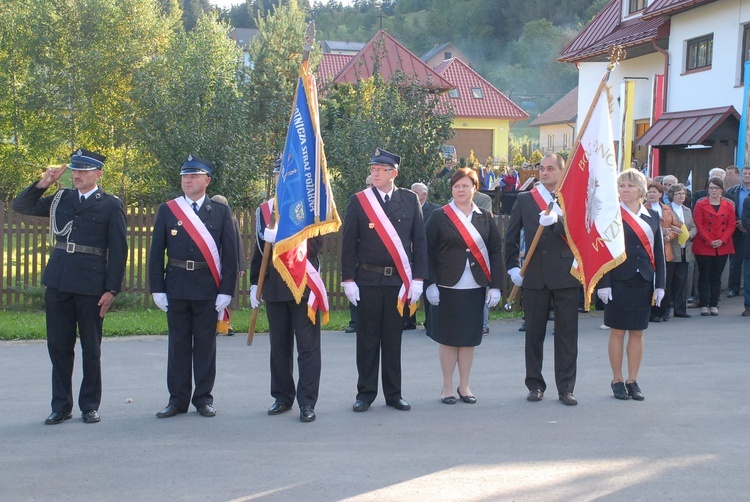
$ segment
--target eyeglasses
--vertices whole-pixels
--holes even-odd
[[[392,168],[372,167],[370,167],[370,172],[373,174],[380,174],[384,172],[390,172],[395,170],[396,169]]]
[[[470,190],[475,187],[473,186],[475,185],[461,185],[457,184],[452,186],[453,189],[464,190]]]

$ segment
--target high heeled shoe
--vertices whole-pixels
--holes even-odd
[[[457,388],[457,392],[459,397],[464,403],[471,404],[476,404],[477,400],[475,396],[462,395],[460,391],[460,388]]]
[[[625,383],[621,381],[617,382],[611,381],[611,387],[615,398],[622,400],[629,400],[630,397],[627,391]]]
[[[645,399],[637,382],[633,381],[634,382],[626,383],[625,385],[627,389],[628,393],[632,399],[638,401],[642,401]]]

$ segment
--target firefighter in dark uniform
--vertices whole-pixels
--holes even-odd
[[[291,291],[270,261],[270,256],[262,294],[269,323],[271,386],[271,394],[275,401],[268,411],[268,415],[278,415],[291,409],[296,395],[300,411],[300,421],[311,422],[316,419],[315,406],[318,398],[321,369],[321,331],[320,312],[316,312],[316,322],[313,324],[308,316],[307,300],[310,293],[309,286],[305,291],[299,304],[295,300]],[[257,228],[256,237],[256,249],[253,255],[250,272],[252,308],[257,308],[259,304],[256,295],[265,242],[275,242],[276,230],[267,228],[261,209],[257,208],[256,215]],[[319,267],[318,253],[322,246],[322,237],[315,237],[307,240],[307,258],[316,269]],[[296,389],[293,375],[295,338],[297,344],[299,377]],[[277,181],[280,165],[279,160],[274,171]]]
[[[236,235],[229,207],[208,198],[205,193],[215,167],[212,162],[190,155],[181,166],[181,185],[184,195],[160,206],[154,226],[149,265],[149,278],[154,304],[167,313],[168,331],[168,354],[167,385],[170,395],[168,405],[156,415],[160,418],[168,418],[187,411],[191,402],[202,416],[215,417],[212,392],[216,370],[216,327],[218,317],[230,303],[237,276]],[[191,211],[197,214],[194,225],[188,217]],[[210,264],[200,248],[207,251]],[[193,374],[196,388],[192,391]]]
[[[42,278],[42,284],[46,286],[45,302],[48,350],[52,364],[52,412],[46,420],[45,424],[59,424],[72,417],[73,400],[72,383],[77,329],[80,336],[83,362],[83,377],[78,400],[84,423],[100,422],[99,408],[102,388],[100,357],[103,319],[121,288],[127,256],[126,219],[122,200],[103,191],[97,184],[103,173],[104,156],[81,148],[73,153],[70,165],[47,169],[41,180],[25,189],[14,201],[13,209],[22,214],[50,217],[50,235],[56,235],[56,241]],[[69,167],[72,171],[73,189],[60,189],[53,196],[42,197],[46,190],[57,181]]]
[[[394,183],[401,160],[399,156],[378,148],[369,163],[373,186],[351,197],[343,225],[342,250],[342,274],[345,293],[350,302],[357,306],[357,342],[358,394],[352,409],[356,412],[366,412],[377,395],[380,358],[382,352],[382,380],[383,392],[387,405],[403,411],[412,408],[401,396],[401,350],[403,319],[397,308],[399,290],[403,283],[395,265],[400,256],[392,256],[367,214],[359,196],[371,192],[363,198],[380,206],[386,219],[391,223],[397,235],[388,244],[402,247],[405,259],[410,263],[412,274],[412,286],[408,292],[410,301],[416,301],[423,292],[423,280],[427,275],[427,246],[421,206],[415,193],[410,190],[396,187]]]

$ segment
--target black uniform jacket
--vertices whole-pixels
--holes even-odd
[[[453,286],[458,282],[464,272],[467,258],[473,278],[481,286],[500,289],[504,281],[504,273],[502,259],[502,245],[498,229],[493,217],[485,210],[479,209],[480,213],[473,212],[471,216],[471,222],[483,239],[487,248],[490,264],[491,278],[490,282],[454,224],[447,216],[442,208],[437,208],[426,224],[426,231],[429,259],[429,278],[427,285],[435,283],[444,286]]]
[[[104,255],[86,254],[77,252],[69,253],[64,249],[54,249],[43,273],[42,284],[69,293],[99,296],[106,291],[120,291],[125,269],[127,255],[126,218],[123,204],[120,199],[98,188],[96,192],[90,195],[82,205],[79,201],[78,191],[74,189],[64,189],[56,210],[56,225],[60,231],[71,220],[73,225],[68,238],[58,236],[58,242],[65,242],[108,250]],[[48,216],[54,196],[41,197],[46,190],[38,188],[33,184],[25,189],[13,202],[13,209],[19,213],[36,216]]]
[[[433,211],[441,207],[440,205],[427,201],[426,201],[422,207],[423,219],[426,224]]]
[[[221,280],[218,288],[210,270],[206,268],[191,270],[169,265],[165,257],[165,251],[169,258],[184,261],[191,260],[205,264],[206,260],[196,244],[166,204],[162,204],[159,208],[154,226],[149,262],[149,272],[150,288],[152,292],[166,292],[169,299],[192,300],[213,300],[219,294],[233,295],[237,278],[237,269],[238,265],[236,235],[229,207],[206,197],[198,213],[219,250],[221,267]]]
[[[655,269],[646,250],[643,246],[638,236],[627,223],[623,222],[626,255],[627,257],[625,261],[603,276],[596,288],[611,287],[612,281],[627,281],[638,273],[645,281],[654,283],[654,287],[664,289],[666,280],[666,268],[659,214],[647,207],[648,217],[641,216],[642,219],[648,223],[655,235],[653,249],[655,261]]]
[[[342,279],[347,280],[355,280],[359,286],[399,286],[403,283],[395,269],[391,276],[356,267],[360,263],[384,267],[394,266],[394,261],[375,229],[370,227],[370,222],[356,195],[352,195],[346,213],[343,226],[342,251]],[[412,267],[412,278],[426,279],[428,272],[426,239],[421,208],[416,194],[408,189],[396,188],[390,201],[384,210],[399,236]],[[381,200],[377,188],[370,188],[375,192],[376,198]]]
[[[545,227],[523,278],[523,287],[533,289],[556,289],[577,287],[581,284],[570,272],[574,257],[570,248],[563,238],[565,234],[563,215],[555,224]],[[524,228],[525,248],[528,252],[539,225],[539,214],[541,210],[530,192],[521,192],[518,196],[512,210],[509,225],[506,233],[505,256],[507,270],[520,266],[519,254],[520,238],[520,230]]]
[[[274,302],[295,301],[291,291],[271,262],[271,255],[269,258],[262,294],[264,300]],[[256,246],[253,252],[250,270],[250,281],[252,285],[257,285],[259,280],[265,242],[262,238],[263,232],[266,226],[261,215],[260,208],[256,212],[256,219],[258,231],[256,233]],[[318,236],[307,240],[307,259],[317,270],[319,266],[318,254],[322,247],[323,241],[322,237]],[[310,289],[306,288],[303,294],[303,299],[308,298]]]

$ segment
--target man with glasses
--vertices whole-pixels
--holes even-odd
[[[352,409],[356,412],[365,412],[377,396],[380,359],[382,353],[382,383],[386,404],[400,410],[408,410],[412,407],[403,399],[401,391],[401,346],[404,311],[415,305],[423,291],[423,280],[427,274],[427,250],[422,212],[416,194],[410,190],[395,187],[394,182],[402,160],[398,155],[377,148],[369,163],[373,188],[363,190],[352,196],[344,218],[342,248],[342,273],[344,291],[350,302],[357,306],[356,338],[357,344],[358,393]]]

